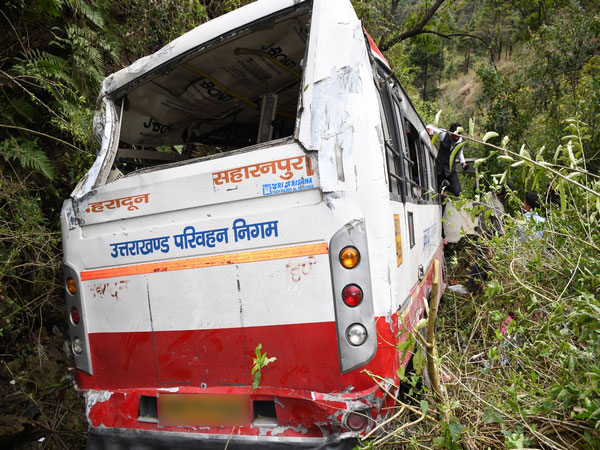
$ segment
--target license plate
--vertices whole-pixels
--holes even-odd
[[[159,425],[164,426],[233,426],[249,424],[249,415],[250,401],[248,396],[240,395],[200,394],[183,394],[161,393],[158,397],[158,405]]]

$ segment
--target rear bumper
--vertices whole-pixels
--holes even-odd
[[[163,395],[172,394],[168,389],[157,389],[105,391],[85,390],[86,410],[91,429],[102,430],[114,429],[156,433],[158,434],[214,436],[227,439],[231,434],[237,437],[259,438],[328,439],[334,437],[346,437],[354,435],[345,424],[349,414],[359,413],[368,418],[361,432],[365,434],[378,420],[381,409],[387,398],[375,385],[365,390],[346,393],[328,394],[284,388],[262,387],[252,391],[250,387],[236,386],[199,388],[188,386],[175,387],[177,394],[186,395],[208,396],[214,394],[243,397],[247,403],[247,419],[243,419],[243,425],[182,425],[161,424],[159,418],[160,403],[159,398]],[[259,403],[269,403],[274,411],[255,410]],[[259,417],[274,419],[274,423],[264,423]],[[151,402],[142,404],[143,399]]]
[[[221,450],[226,448],[230,450],[261,449],[278,450],[299,449],[340,450],[351,450],[358,443],[354,437],[333,439],[317,438],[274,437],[260,436],[225,436],[189,433],[164,432],[144,430],[135,430],[99,428],[90,428],[88,436],[87,450],[165,450],[169,449],[194,450]]]

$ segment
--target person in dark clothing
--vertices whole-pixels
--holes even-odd
[[[455,133],[460,125],[454,122],[450,127],[448,132],[442,132],[440,135],[440,143],[437,157],[435,161],[436,171],[438,186],[442,186],[442,181],[447,180],[449,184],[448,191],[458,197],[461,192],[461,186],[454,165],[450,169],[450,157],[454,148],[464,140],[460,135]],[[465,160],[462,149],[460,149],[457,155],[460,163],[462,164],[463,170],[467,170],[468,166]]]
[[[439,192],[442,194],[442,218],[444,215],[447,198],[447,194],[451,193],[456,196],[459,196],[461,192],[461,186],[454,165],[450,169],[450,157],[454,149],[463,139],[459,134],[455,133],[460,126],[458,123],[452,123],[448,131],[443,131],[432,125],[427,125],[426,129],[431,137],[438,132],[440,144],[435,162],[435,167]],[[467,170],[468,166],[465,160],[462,149],[460,149],[457,156],[464,170]],[[442,238],[445,238],[445,229],[442,225]]]

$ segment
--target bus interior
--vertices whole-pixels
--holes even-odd
[[[121,111],[120,141],[112,172],[111,180],[150,167],[205,157],[293,135],[296,124],[303,61],[306,52],[310,14],[309,4],[305,3],[278,13],[214,39],[180,57],[171,60],[132,82],[120,87],[109,95]]]

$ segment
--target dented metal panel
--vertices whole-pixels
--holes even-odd
[[[94,134],[100,145],[95,162],[87,173],[85,177],[81,179],[71,194],[71,197],[76,201],[80,200],[94,188],[101,184],[103,179],[108,175],[107,166],[109,169],[119,144],[119,119],[114,102],[107,97],[101,96],[99,102],[98,108],[94,117]]]
[[[306,149],[318,152],[321,185],[324,192],[332,192],[356,188],[352,154],[355,149],[363,150],[377,140],[381,133],[377,129],[379,122],[378,117],[373,114],[377,110],[372,71],[362,26],[349,2],[315,1],[307,62],[304,78],[303,109],[301,114],[298,138]]]

